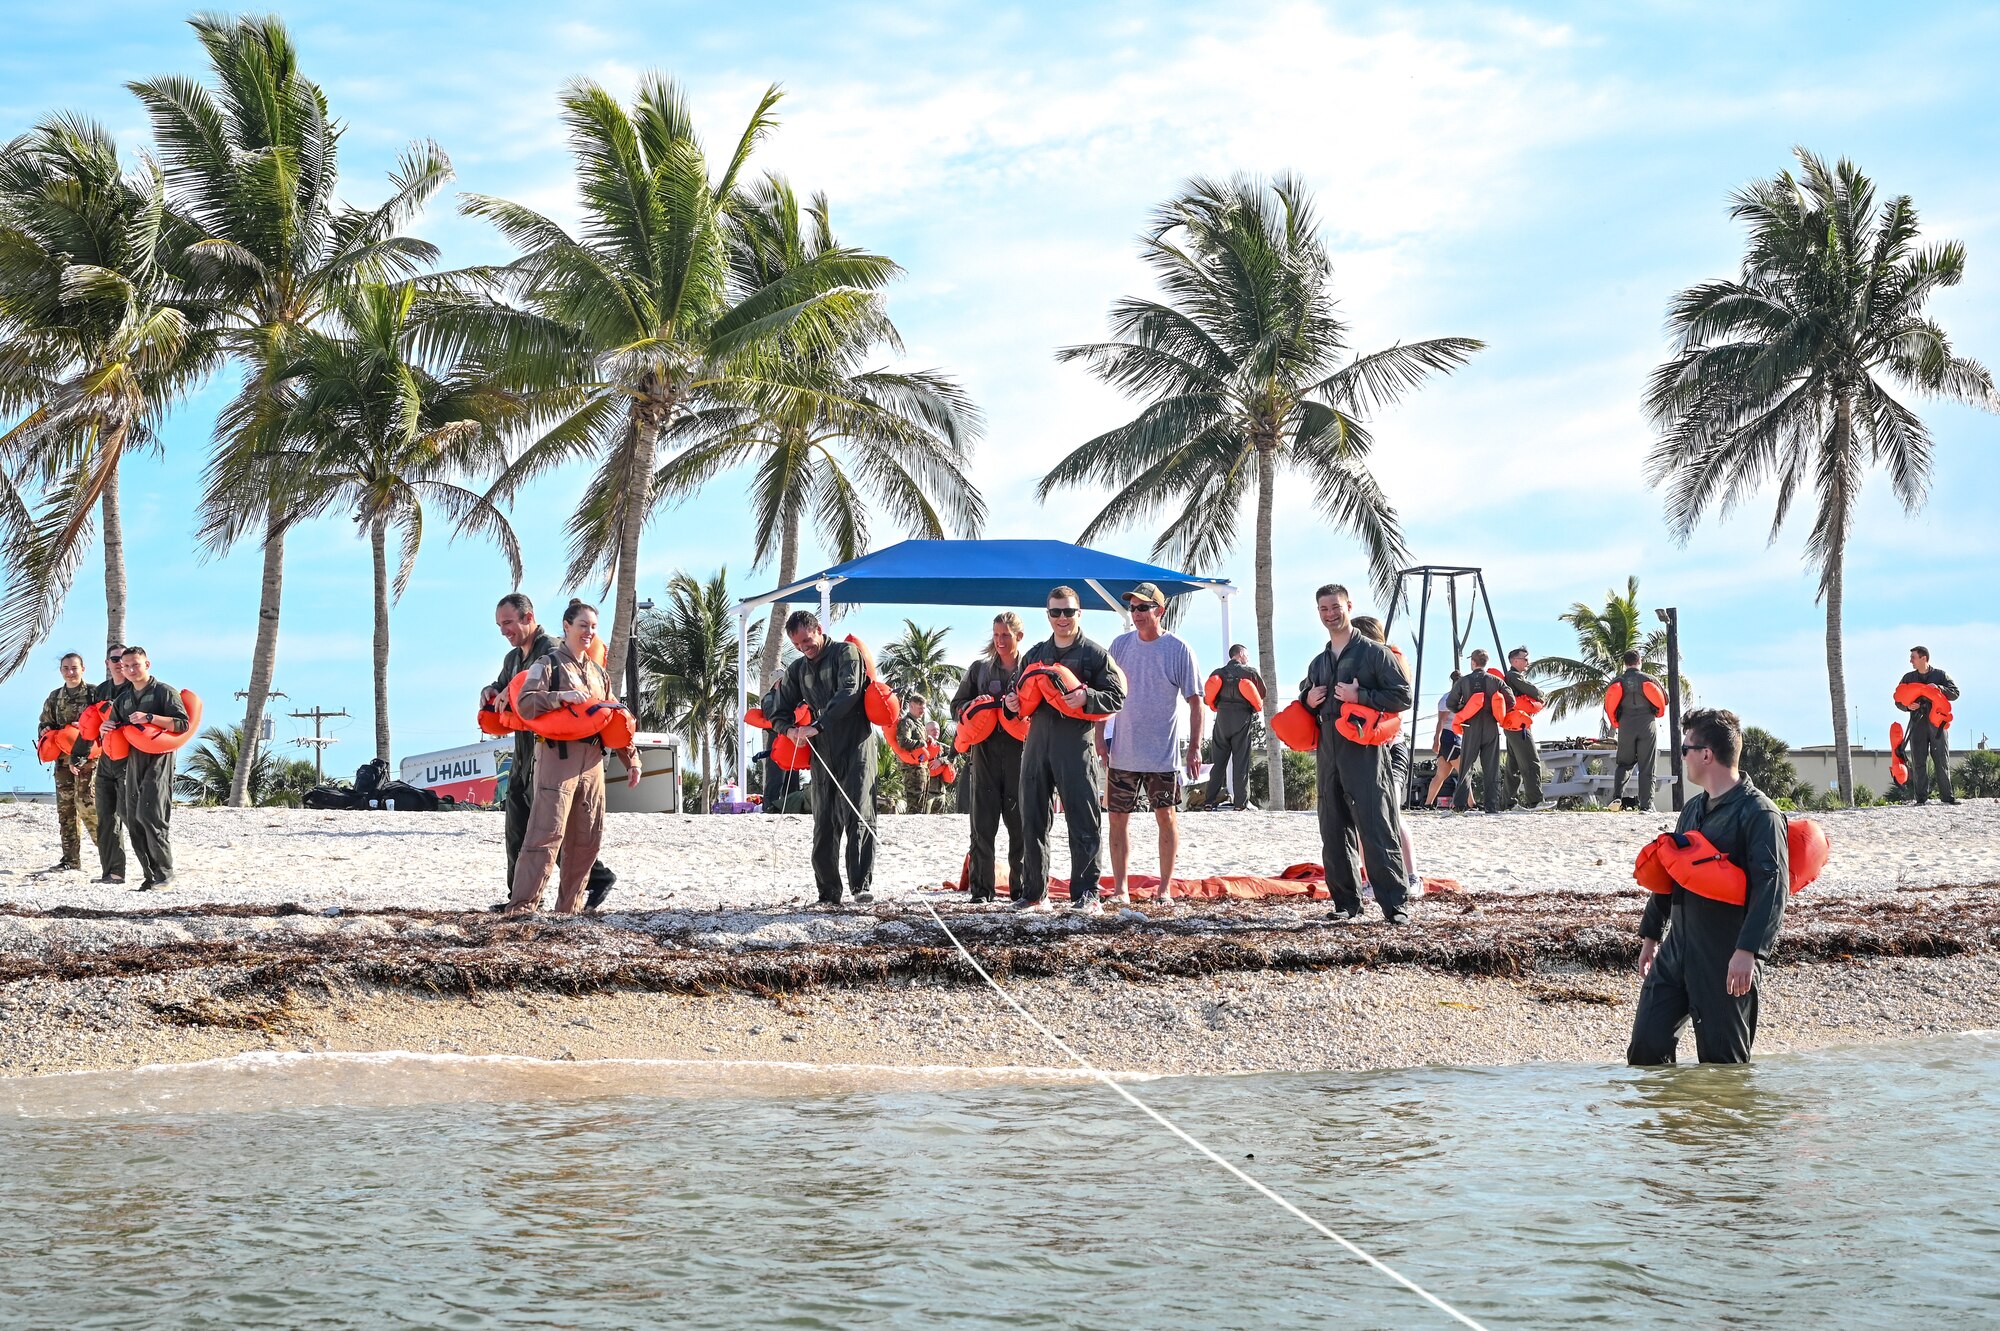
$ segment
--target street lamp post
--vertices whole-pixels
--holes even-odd
[[[640,711],[637,625],[635,621],[634,629],[626,663],[627,673],[626,705],[631,709],[636,727]],[[635,612],[648,612],[655,609],[654,601],[648,599],[637,602]]]
[[[1680,749],[1681,723],[1681,677],[1679,657],[1677,607],[1657,608],[1655,614],[1665,626],[1667,637],[1667,661],[1670,734],[1669,740],[1670,766],[1674,780],[1672,800],[1675,812],[1681,811],[1684,803],[1684,782],[1683,761]]]

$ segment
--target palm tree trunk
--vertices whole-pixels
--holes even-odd
[[[127,583],[123,548],[122,523],[119,500],[119,471],[114,468],[107,477],[100,497],[105,567],[107,649],[124,645],[126,629]]]
[[[754,686],[761,693],[775,677],[783,639],[783,624],[789,608],[787,602],[779,601],[765,606],[767,618],[764,641]],[[797,576],[800,517],[796,510],[789,510],[783,520],[778,571],[780,587],[788,586]]]
[[[712,775],[712,745],[706,739],[700,744],[702,773],[701,792],[701,812],[706,813],[712,810],[714,801],[714,793]]]
[[[1276,462],[1274,451],[1260,441],[1256,451],[1258,480],[1254,570],[1254,603],[1259,641],[1259,664],[1266,686],[1264,710],[1267,727],[1267,767],[1270,789],[1268,808],[1281,811],[1287,808],[1284,774],[1284,745],[1269,724],[1276,714],[1280,690],[1277,669],[1273,577],[1273,515]]]
[[[388,673],[390,640],[389,625],[389,579],[386,554],[386,522],[378,517],[369,523],[374,587],[374,622],[373,651],[376,757],[386,764],[390,761],[391,744],[389,712]]]
[[[1852,807],[1855,793],[1852,768],[1842,629],[1844,582],[1844,549],[1850,499],[1844,485],[1836,482],[1837,490],[1827,498],[1832,510],[1826,519],[1830,537],[1823,574],[1822,590],[1826,603],[1826,648],[1837,774],[1843,802]],[[1852,411],[1850,399],[1843,392],[1837,400],[1833,448],[1844,457],[1852,445]]]
[[[635,441],[632,465],[625,484],[625,511],[621,520],[614,609],[614,628],[605,667],[611,680],[623,681],[625,659],[636,629],[638,560],[641,530],[648,516],[653,488],[654,461],[660,432],[672,419],[671,403],[663,420],[643,402],[634,414]]]
[[[250,802],[249,785],[261,743],[263,719],[272,681],[280,619],[286,525],[275,516],[269,519],[263,546],[263,565],[258,622],[238,761],[227,803],[233,807],[243,807]]]

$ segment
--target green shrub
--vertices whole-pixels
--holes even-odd
[[[1967,755],[1953,774],[1953,782],[1957,796],[1970,798],[2000,797],[2000,751],[1978,749]]]
[[[1760,790],[1774,799],[1791,795],[1800,784],[1795,766],[1788,759],[1789,748],[1785,741],[1758,727],[1750,726],[1744,729],[1739,764],[1742,774],[1751,779]]]
[[[1316,808],[1317,775],[1315,754],[1286,749],[1283,756],[1287,799],[1286,806],[1292,810]],[[1270,808],[1268,762],[1260,749],[1253,757],[1250,785],[1252,800],[1263,807]]]

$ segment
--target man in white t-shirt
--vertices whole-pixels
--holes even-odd
[[[1103,723],[1098,727],[1098,753],[1109,769],[1106,802],[1115,901],[1128,902],[1129,818],[1143,806],[1152,809],[1159,829],[1160,902],[1169,904],[1177,849],[1177,811],[1183,770],[1191,778],[1198,769],[1202,739],[1201,681],[1193,651],[1184,640],[1162,628],[1166,599],[1153,583],[1140,583],[1125,597],[1135,628],[1114,640],[1108,652],[1126,677],[1128,694],[1106,741]],[[1184,705],[1189,720],[1184,759],[1179,718]]]

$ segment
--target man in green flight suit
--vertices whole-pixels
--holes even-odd
[[[789,614],[784,630],[799,655],[787,668],[777,688],[774,722],[797,744],[810,745],[813,825],[812,862],[820,905],[837,907],[842,899],[841,867],[844,857],[848,888],[856,904],[872,904],[872,876],[875,853],[875,740],[864,705],[867,677],[859,648],[848,642],[830,640],[814,612],[800,609]],[[802,724],[794,722],[799,706],[808,707],[811,718]]]
[[[1474,649],[1469,656],[1470,668],[1455,682],[1447,698],[1447,705],[1461,722],[1463,744],[1459,786],[1454,797],[1454,810],[1465,813],[1470,806],[1474,763],[1481,768],[1481,809],[1488,815],[1499,814],[1502,784],[1500,766],[1500,719],[1512,709],[1513,697],[1503,680],[1488,672],[1489,656],[1483,649]]]
[[[515,676],[556,650],[557,644],[540,626],[530,597],[515,591],[500,598],[496,607],[495,624],[510,647],[496,680],[482,691],[483,706],[504,699]],[[507,893],[511,897],[516,866],[526,835],[534,796],[536,737],[530,730],[515,731],[504,802],[504,842],[507,865]],[[584,911],[597,911],[616,881],[616,874],[599,859],[594,863],[587,883]],[[504,900],[492,909],[504,910],[508,903]]]
[[[160,890],[171,883],[174,866],[169,833],[173,796],[174,752],[148,753],[134,747],[122,766],[119,800],[143,874],[138,891]],[[127,645],[119,661],[127,686],[114,698],[106,729],[124,726],[154,726],[171,733],[185,733],[190,721],[180,692],[152,675],[149,657],[142,647]]]
[[[1082,634],[1079,596],[1072,587],[1058,586],[1049,592],[1045,603],[1052,635],[1022,655],[1022,670],[1035,665],[1067,667],[1078,682],[1063,698],[1073,716],[1047,701],[1033,711],[1023,748],[1019,796],[1025,844],[1022,890],[1014,906],[1020,910],[1047,911],[1054,908],[1047,895],[1051,878],[1049,856],[1055,802],[1060,796],[1070,852],[1070,908],[1086,914],[1102,914],[1100,902],[1104,811],[1098,788],[1094,748],[1097,725],[1087,716],[1116,714],[1124,704],[1127,684],[1123,673],[1104,647]],[[1007,710],[1019,713],[1019,689],[1002,699]]]
[[[1541,766],[1531,718],[1523,717],[1504,728],[1507,753],[1507,797],[1509,806],[1526,810],[1536,809],[1541,803]],[[1531,658],[1527,648],[1523,646],[1509,652],[1505,683],[1516,699],[1516,715],[1523,700],[1539,703],[1545,701],[1543,693],[1527,674]]]
[[[1241,687],[1246,682],[1261,697],[1267,692],[1261,674],[1248,663],[1248,647],[1238,644],[1230,646],[1228,662],[1210,675],[1218,682],[1214,706],[1216,717],[1214,735],[1215,762],[1204,794],[1203,809],[1221,809],[1224,795],[1233,786],[1232,807],[1239,812],[1248,806],[1252,739],[1257,712]]]
[[[1949,769],[1949,724],[1938,724],[1930,698],[1920,698],[1913,703],[1896,702],[1896,706],[1912,716],[1905,740],[1911,766],[1910,791],[1914,805],[1925,804],[1933,788],[1933,778],[1941,804],[1954,805],[1958,802],[1954,794]],[[1902,677],[1900,684],[1926,684],[1937,687],[1947,701],[1957,701],[1961,696],[1959,688],[1944,671],[1932,667],[1929,649],[1922,645],[1911,648],[1909,655],[1911,670]]]
[[[121,803],[123,762],[101,754],[96,761],[93,782],[93,801],[96,811],[96,839],[101,875],[96,881],[103,884],[121,884],[125,881],[126,859],[121,832],[124,819]],[[108,651],[106,659],[107,678],[93,689],[92,703],[109,706],[126,687],[121,661],[124,647],[115,645]],[[72,761],[87,761],[93,741],[80,738],[73,751]]]
[[[1654,776],[1657,752],[1657,720],[1666,710],[1665,693],[1658,681],[1640,669],[1642,657],[1638,650],[1627,650],[1623,657],[1624,671],[1613,686],[1623,691],[1615,710],[1617,742],[1613,791],[1625,808],[1623,790],[1627,774],[1637,769],[1637,807],[1642,812],[1652,812],[1654,797]]]
[[[1741,752],[1741,724],[1733,712],[1704,708],[1689,713],[1683,720],[1682,754],[1687,779],[1702,788],[1681,811],[1677,833],[1699,832],[1745,876],[1745,904],[1732,906],[1677,885],[1667,894],[1650,893],[1640,927],[1642,943],[1637,967],[1644,978],[1628,1050],[1632,1066],[1674,1063],[1679,1034],[1692,1018],[1698,1058],[1703,1063],[1748,1063],[1756,1031],[1760,970],[1775,945],[1788,899],[1790,870],[1785,816],[1736,766]]]
[[[82,831],[87,831],[94,842],[98,832],[94,800],[95,760],[87,757],[79,760],[72,751],[58,754],[53,763],[62,859],[49,871],[81,870]],[[47,696],[38,721],[38,735],[75,724],[95,700],[95,689],[84,681],[85,662],[80,653],[65,653],[58,665],[63,683]]]

